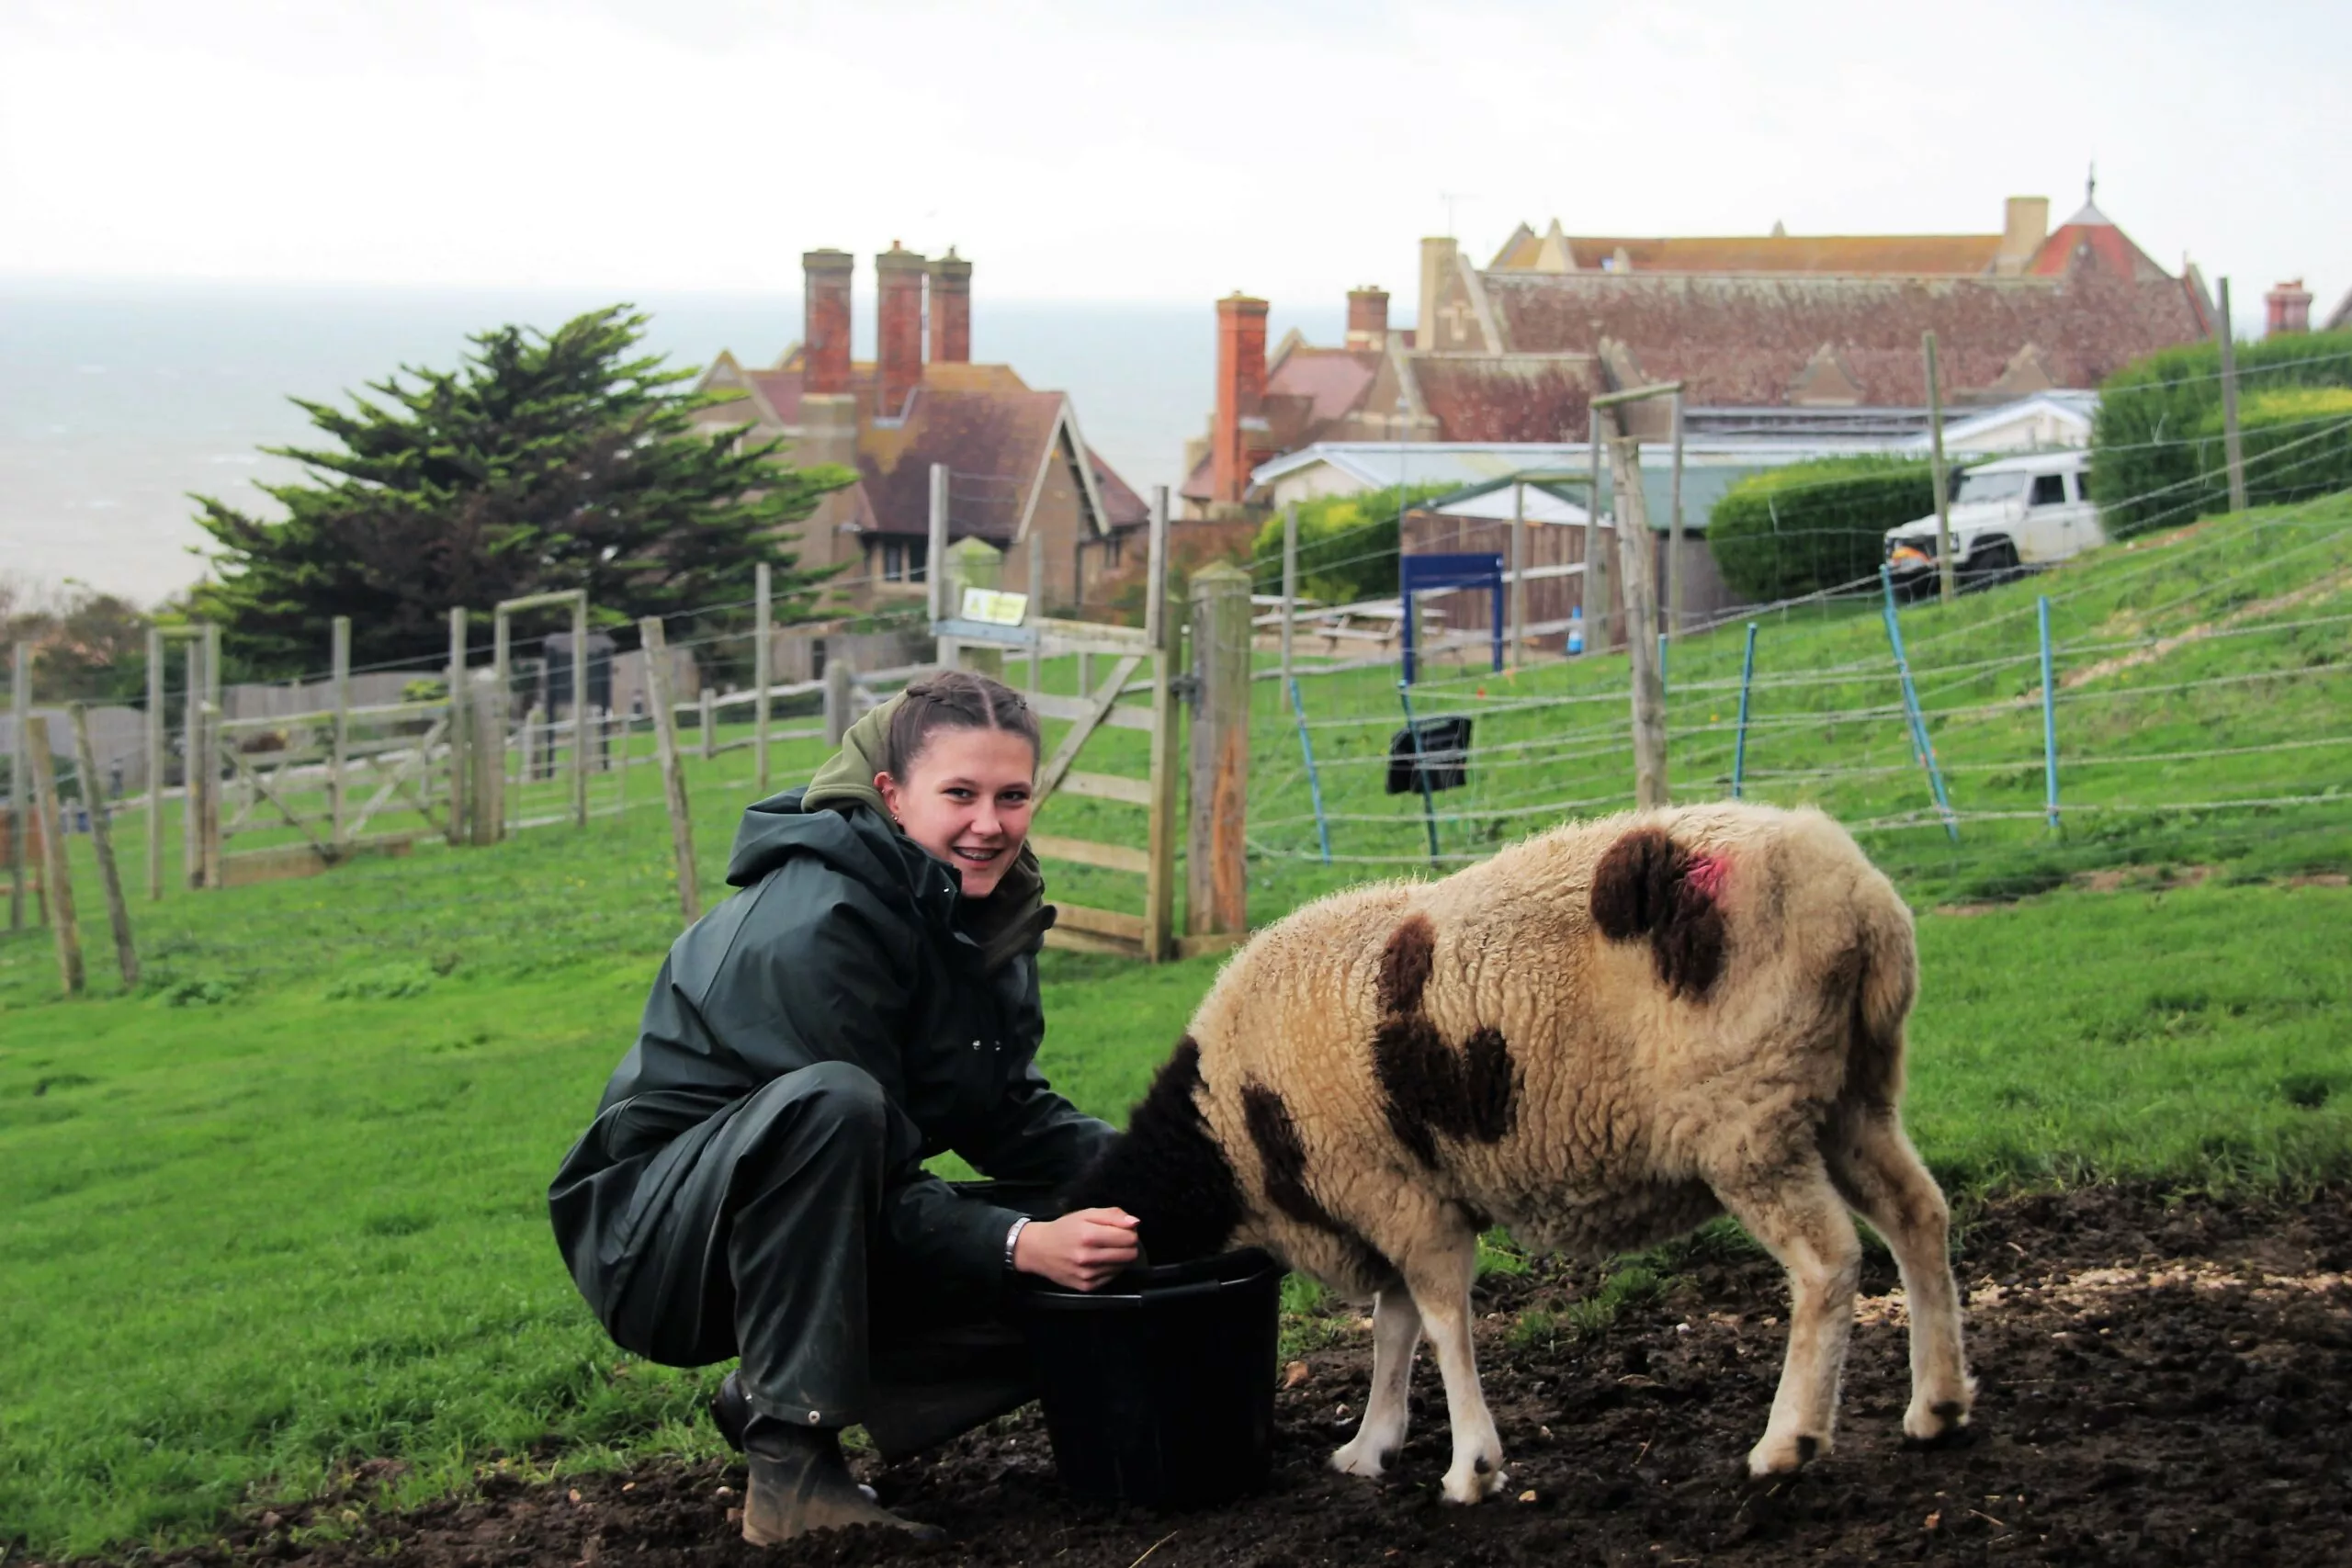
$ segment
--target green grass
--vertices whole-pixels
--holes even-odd
[[[306,1494],[362,1458],[407,1460],[398,1496],[444,1492],[497,1458],[540,1469],[712,1449],[695,1405],[707,1377],[631,1363],[605,1342],[564,1278],[544,1219],[543,1187],[629,1037],[646,985],[677,922],[665,825],[642,809],[472,852],[423,842],[407,860],[366,859],[318,878],[133,902],[147,979],[136,995],[117,994],[85,841],[74,842],[92,994],[61,1004],[45,931],[0,938],[0,1533],[45,1552],[191,1540],[243,1502]],[[2277,879],[2352,866],[2341,752],[2290,750],[2103,769],[2088,760],[2329,737],[2346,728],[2344,572],[2352,505],[2229,523],[1962,603],[1903,612],[1959,805],[1971,814],[2040,802],[2039,710],[1964,713],[2030,689],[2030,665],[1957,669],[2031,648],[2031,595],[2052,594],[2072,666],[2107,656],[2087,645],[2165,633],[2306,584],[2323,591],[2267,619],[2317,624],[2194,643],[2076,690],[2145,689],[2222,674],[2251,680],[2061,709],[2078,805],[2319,795],[2320,807],[2086,815],[2054,838],[2035,819],[1970,818],[1956,850],[1936,830],[1882,825],[1864,840],[1920,908],[1924,987],[1913,1031],[1910,1125],[1939,1173],[1958,1190],[2131,1178],[2179,1187],[2289,1191],[2352,1176],[2352,944],[2342,936],[2352,893]],[[1763,798],[1817,801],[1859,823],[1917,812],[1922,790],[1894,724],[1826,716],[1885,700],[1883,633],[1873,612],[1841,607],[1768,626],[1758,670],[1774,677],[1850,665],[1852,681],[1760,690],[1748,763]],[[1378,671],[1311,680],[1310,712],[1368,723],[1317,731],[1330,808],[1382,819],[1341,825],[1337,849],[1372,861],[1317,865],[1294,730],[1264,682],[1252,738],[1252,916],[1269,919],[1329,886],[1414,864],[1418,809],[1374,782],[1396,695]],[[1443,831],[1457,852],[1538,829],[1556,803],[1623,788],[1622,660],[1504,678],[1443,671],[1418,697],[1423,712],[1485,704],[1480,743],[1530,741],[1532,766],[1479,766]],[[1139,1094],[1215,971],[1214,960],[1148,968],[1049,954],[1047,1070],[1082,1106],[1115,1116]],[[1680,644],[1672,656],[1679,789],[1700,799],[1724,788],[1736,630]],[[705,896],[712,900],[752,765],[744,751],[689,762]],[[1134,840],[1133,808],[1070,796],[1048,808],[1048,831]],[[1136,878],[1053,865],[1057,897],[1138,908]],[[2201,867],[2202,882],[2167,888],[2158,870],[2118,892],[2068,886],[2086,869]],[[1143,737],[1111,730],[1088,751],[1091,769],[1140,773]],[[1295,1348],[1334,1321],[1298,1288],[1285,1301]],[[805,779],[822,746],[779,747],[777,783]],[[1593,701],[1493,712],[1511,691]],[[1508,1242],[1490,1237],[1483,1269],[1524,1269]],[[1986,900],[1989,913],[1938,914],[1940,904]],[[628,784],[648,805],[650,769]]]

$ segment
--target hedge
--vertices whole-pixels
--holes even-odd
[[[1883,558],[1886,531],[1935,511],[1932,467],[1928,461],[1880,456],[1810,460],[1750,475],[1730,487],[1711,509],[1706,537],[1717,567],[1733,591],[1750,600],[1768,601],[1798,597],[1872,575]]]
[[[2241,443],[2249,505],[2287,503],[2352,488],[2352,388],[2297,387],[2257,393],[2241,401]],[[2199,447],[2200,474],[2207,488],[2226,496],[2226,447],[2219,409],[2209,416]]]
[[[2104,382],[2093,432],[2088,484],[2109,536],[2120,538],[2227,510],[2227,492],[2217,460],[2210,471],[2204,458],[2208,434],[2219,436],[2221,411],[2218,345],[2207,343],[2165,349],[2121,369]],[[2352,388],[2352,333],[2282,334],[2236,345],[2242,417],[2256,400],[2294,388]]]
[[[1298,550],[1300,593],[1328,604],[1346,604],[1396,594],[1401,516],[1405,511],[1458,491],[1457,483],[1407,485],[1352,494],[1318,497],[1298,504]],[[1281,592],[1283,522],[1279,511],[1263,525],[1253,544],[1250,567],[1253,592]]]

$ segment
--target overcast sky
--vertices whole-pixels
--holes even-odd
[[[929,6],[831,0],[0,0],[0,273],[669,290],[794,288],[802,249],[958,246],[998,298],[1199,300],[1237,288],[1295,302],[1377,281],[1409,311],[1417,237],[1453,227],[1482,259],[1519,220],[1613,233],[1991,231],[2007,194],[2047,194],[2058,221],[2080,203],[2086,164],[2098,160],[2100,206],[2169,269],[2191,254],[2211,276],[2233,275],[2242,320],[2276,278],[2303,275],[2326,310],[2352,284],[2351,6],[2124,6],[1990,0],[1965,7],[1673,3],[1386,5],[1353,0]]]

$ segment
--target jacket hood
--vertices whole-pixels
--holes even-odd
[[[739,826],[725,879],[733,886],[747,886],[796,853],[814,853],[840,872],[872,885],[898,889],[927,909],[933,907],[932,870],[945,869],[951,889],[959,886],[959,873],[902,834],[872,781],[885,767],[888,725],[902,697],[895,695],[857,720],[845,734],[840,750],[820,767],[807,788],[786,791],[751,805]],[[1056,911],[1044,902],[1044,879],[1034,852],[1025,842],[991,896],[971,900],[956,891],[944,901],[948,925],[978,948],[982,969],[990,971],[1021,951],[1053,924]]]

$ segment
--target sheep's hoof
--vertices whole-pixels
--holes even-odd
[[[1815,1460],[1828,1454],[1831,1445],[1826,1438],[1807,1434],[1775,1435],[1769,1432],[1748,1455],[1747,1469],[1750,1477],[1756,1479],[1795,1472]]]
[[[1970,1420],[1970,1403],[1967,1399],[1929,1401],[1923,1397],[1913,1402],[1903,1421],[1906,1447],[1944,1447],[1962,1442]]]
[[[1481,1461],[1484,1468],[1458,1469],[1449,1472],[1442,1483],[1442,1495],[1447,1501],[1466,1506],[1477,1503],[1500,1494],[1508,1483],[1509,1475],[1488,1461]]]
[[[1396,1444],[1383,1446],[1361,1436],[1333,1451],[1329,1460],[1330,1467],[1340,1472],[1376,1480],[1385,1475],[1396,1460],[1398,1450]]]

